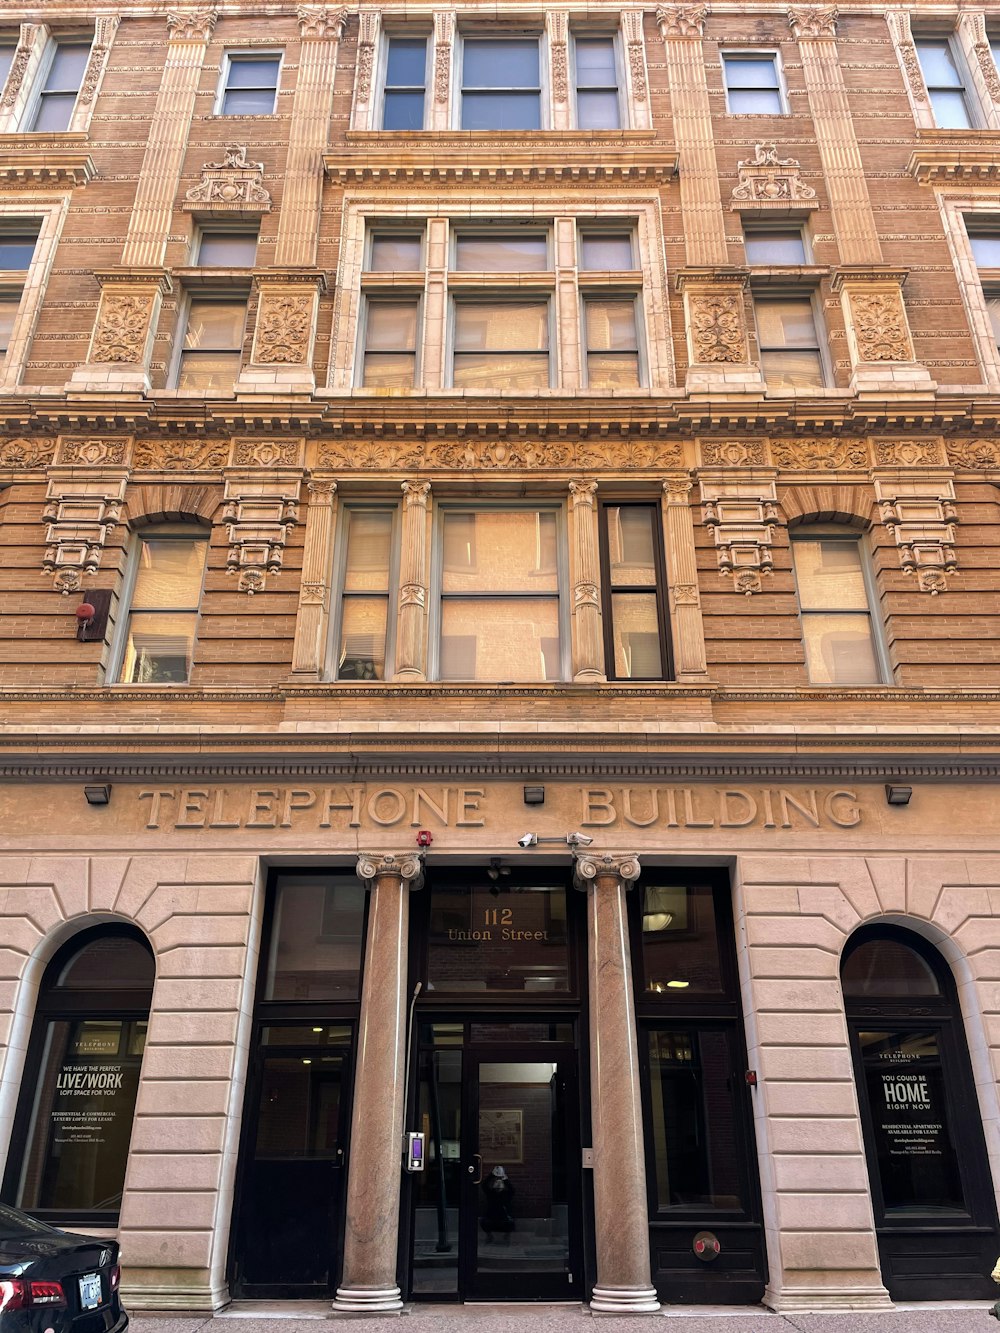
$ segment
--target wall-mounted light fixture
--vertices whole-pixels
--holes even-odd
[[[523,800],[526,805],[543,805],[545,800],[545,788],[541,785],[529,785],[523,787]]]
[[[84,793],[87,803],[92,806],[107,806],[110,802],[112,787],[110,783],[97,785],[84,785]]]
[[[885,786],[887,804],[894,806],[905,806],[909,804],[912,794],[912,787],[887,783]]]

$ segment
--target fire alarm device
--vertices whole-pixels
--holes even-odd
[[[425,1135],[421,1132],[411,1132],[406,1133],[406,1170],[410,1173],[422,1172],[424,1168]]]
[[[433,834],[428,830],[421,830],[417,833],[416,842],[418,847],[423,848],[429,848],[433,841]]]

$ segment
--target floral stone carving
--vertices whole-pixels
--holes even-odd
[[[226,148],[223,161],[204,164],[201,182],[186,192],[183,208],[188,212],[212,211],[217,212],[262,214],[270,211],[272,203],[269,192],[263,185],[263,163],[247,161],[247,146],[235,145]]]
[[[866,293],[851,291],[849,297],[859,361],[866,362],[909,361],[914,358],[899,291]]]
[[[89,360],[95,363],[140,364],[144,361],[146,343],[153,302],[153,296],[120,294],[103,294]]]
[[[254,343],[254,364],[303,364],[308,362],[315,300],[311,294],[262,292],[260,309]]]
[[[733,191],[732,197],[733,203],[767,205],[807,204],[816,207],[816,191],[800,179],[800,163],[794,158],[779,158],[775,143],[756,143],[754,157],[738,162],[739,181]]]
[[[44,468],[52,461],[54,450],[54,441],[50,439],[29,439],[19,437],[0,440],[0,467],[15,470],[31,470]]]
[[[709,4],[693,3],[661,6],[657,9],[656,16],[661,35],[665,39],[669,37],[695,37],[700,39],[703,35],[705,21],[710,11]]]
[[[691,292],[689,300],[689,317],[693,361],[703,363],[745,363],[747,359],[743,296],[741,291],[737,293],[727,292]]]

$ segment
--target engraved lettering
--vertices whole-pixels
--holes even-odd
[[[485,796],[485,789],[477,788],[459,788],[457,795],[457,812],[456,827],[483,827],[486,821],[481,817],[475,818],[471,816],[478,814],[480,808],[479,803]]]
[[[617,815],[613,800],[613,792],[609,789],[585,789],[582,794],[583,802],[583,812],[581,821],[584,826],[606,826],[615,822]]]
[[[796,810],[815,828],[820,828],[820,820],[817,806],[815,790],[809,789],[805,794],[809,804],[805,805],[791,793],[785,789],[779,789],[778,795],[782,813],[782,828],[792,828],[792,822],[789,816],[790,808]]]
[[[275,803],[278,799],[279,793],[274,789],[253,789],[250,794],[249,818],[246,823],[245,828],[275,828],[277,823],[277,814],[275,808]]]
[[[645,793],[650,808],[648,816],[641,819],[632,812],[632,788],[624,788],[622,794],[622,804],[623,818],[629,823],[637,827],[644,827],[654,824],[659,816],[659,808],[658,795],[656,789],[648,789]]]
[[[240,828],[240,820],[223,820],[224,805],[227,794],[226,788],[215,790],[211,814],[207,826],[214,829]]]
[[[749,793],[741,789],[720,790],[718,795],[719,809],[718,817],[719,827],[745,827],[753,823],[757,816],[757,803]],[[740,818],[730,808],[730,800],[743,801],[745,808]]]
[[[159,822],[161,801],[166,799],[175,800],[177,795],[173,789],[142,791],[138,794],[140,800],[150,800],[150,807],[145,828],[150,829],[156,829],[160,827]]]
[[[847,790],[837,790],[827,795],[824,802],[824,810],[828,818],[838,827],[849,828],[857,826],[861,821],[861,811],[857,803],[857,797],[855,793]],[[851,802],[846,810],[838,810],[835,803],[844,800]]]
[[[715,826],[714,818],[704,819],[697,819],[694,804],[694,794],[692,789],[682,789],[684,809],[684,818],[685,826],[689,828],[710,828]]]
[[[316,792],[311,789],[298,789],[290,788],[285,793],[280,827],[285,828],[292,827],[292,816],[295,811],[308,809],[314,806],[316,802]]]
[[[426,822],[422,814],[422,806],[426,805],[446,828],[449,823],[449,790],[446,786],[441,789],[441,796],[440,803],[434,800],[423,787],[419,787],[414,790],[411,827],[419,828]]]
[[[319,828],[330,828],[332,824],[331,813],[336,810],[351,810],[351,816],[348,827],[356,828],[361,826],[361,804],[364,792],[362,787],[356,786],[345,790],[349,793],[346,800],[338,799],[338,788],[327,788],[324,793],[323,816]]]
[[[406,800],[402,792],[393,788],[387,788],[376,791],[369,799],[367,805],[367,812],[372,821],[382,827],[388,827],[398,823],[406,814]],[[379,813],[379,805],[385,806],[386,802],[393,802],[393,813],[385,815]]]
[[[202,789],[186,789],[181,792],[179,817],[175,822],[175,828],[205,828],[205,805],[209,798],[209,791]],[[188,815],[194,818],[188,819]]]

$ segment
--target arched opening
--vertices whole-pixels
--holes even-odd
[[[937,950],[918,934],[893,925],[865,926],[850,939],[842,960],[841,976],[854,1060],[883,1280],[893,1300],[983,1299],[994,1295],[989,1275],[998,1247],[997,1210],[962,1018],[951,971]]]
[[[117,1224],[132,1128],[155,971],[153,955],[141,932],[130,926],[104,924],[77,934],[53,956],[42,977],[2,1197],[31,1214],[60,1223],[106,1225]]]

